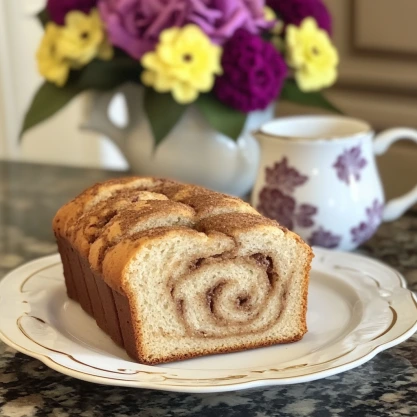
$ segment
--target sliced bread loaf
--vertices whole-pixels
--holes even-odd
[[[308,281],[312,251],[298,236],[259,214],[249,205],[239,199],[197,187],[151,178],[132,178],[100,184],[86,191],[59,211],[54,220],[54,228],[64,266],[64,271],[69,295],[78,300],[84,309],[95,317],[100,327],[104,330],[133,357],[143,364],[154,364],[216,353],[237,351],[245,349],[300,340],[306,331],[306,316]]]

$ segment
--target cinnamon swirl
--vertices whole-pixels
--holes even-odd
[[[277,223],[262,216],[248,204],[239,199],[202,188],[161,179],[132,177],[104,182],[88,189],[60,209],[54,218],[53,226],[63,264],[68,295],[80,303],[84,310],[95,317],[98,325],[140,363],[155,364],[210,354],[236,351],[275,344],[298,341],[306,332],[306,315],[308,280],[312,251],[300,238]]]

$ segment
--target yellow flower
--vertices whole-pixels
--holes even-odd
[[[335,48],[332,44],[326,31],[319,28],[314,18],[309,17],[304,19],[299,27],[291,24],[287,26],[286,36],[287,58],[288,65],[295,69],[295,79],[300,89],[305,92],[318,90],[331,85],[336,81],[337,76],[338,54]]]
[[[278,19],[273,9],[268,6],[264,6],[264,17],[265,21],[270,22]]]
[[[264,6],[264,18],[266,22],[275,22],[273,27],[269,30],[273,35],[277,35],[277,36],[282,34],[284,27],[284,22],[277,17],[273,9],[268,6]]]
[[[210,91],[214,83],[215,74],[221,74],[222,70],[220,64],[221,50],[219,46],[212,44],[210,40],[198,26],[189,24],[182,28],[174,27],[164,30],[160,35],[159,41],[154,52],[149,52],[143,55],[141,63],[144,68],[141,77],[143,83],[148,86],[152,86],[158,92],[171,92],[176,101],[183,104],[194,101],[198,96],[199,92],[205,92]]]
[[[268,6],[264,6],[264,18],[266,22],[274,22],[274,24],[270,30],[271,35],[272,35],[270,40],[277,50],[282,51],[285,49],[285,42],[282,37],[279,36],[283,33],[284,26],[284,22],[278,19],[273,9]]]
[[[86,14],[79,11],[72,11],[67,14],[65,18],[65,25],[62,29],[62,33],[58,45],[59,54],[71,61],[72,68],[79,68],[87,64],[92,60],[97,57],[104,60],[110,60],[113,56],[113,50],[107,39],[104,29],[104,27],[97,10],[93,9],[90,14]]]
[[[57,44],[59,41],[61,34],[61,28],[54,23],[50,22],[46,25],[45,32],[37,52],[36,56],[39,73],[49,81],[59,86],[63,86],[66,82],[69,74],[69,62],[60,56],[57,50]]]

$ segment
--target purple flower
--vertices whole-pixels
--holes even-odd
[[[85,13],[89,13],[91,9],[96,6],[97,0],[48,0],[46,8],[50,16],[51,20],[60,25],[64,25],[65,21],[65,17],[68,12],[73,10],[77,10],[81,11]]]
[[[325,30],[331,35],[331,17],[329,12],[324,4],[321,0],[267,0],[266,4],[275,11],[279,17],[281,17],[285,24],[293,24],[298,26],[304,18],[311,16],[316,20],[319,27]]]
[[[221,44],[231,37],[237,29],[243,28],[253,33],[257,33],[262,29],[268,28],[271,24],[266,22],[264,18],[263,7],[264,1],[259,0],[128,0],[98,0],[98,5],[102,18],[106,25],[108,34],[112,44],[124,50],[134,58],[140,59],[143,54],[153,49],[158,40],[160,34],[164,29],[175,26],[181,27],[188,23],[195,23],[211,38],[213,42]]]
[[[192,10],[189,21],[196,24],[210,37],[212,41],[219,44],[223,44],[234,34],[237,29],[242,28],[254,34],[258,34],[263,29],[267,29],[273,25],[265,21],[264,14],[264,0],[191,0]]]
[[[338,246],[341,240],[341,236],[337,235],[333,235],[330,231],[325,230],[323,227],[319,227],[319,229],[313,232],[308,241],[310,245],[320,246],[326,248],[332,249]]]
[[[284,60],[271,43],[264,41],[258,36],[240,28],[224,46],[222,58],[223,75],[218,77],[214,89],[216,96],[224,103],[238,110],[246,113],[253,110],[264,109],[279,95],[287,72],[287,68]]]
[[[293,229],[293,217],[296,203],[292,197],[284,194],[279,190],[274,188],[264,187],[260,193],[259,198],[259,203],[257,209],[260,213],[276,221],[289,229]]]
[[[339,156],[333,166],[336,170],[338,178],[342,181],[349,185],[354,178],[356,181],[360,181],[360,173],[363,168],[367,165],[367,161],[361,155],[361,150],[360,146],[356,146],[358,147],[353,147],[344,151],[342,155]]]
[[[358,226],[351,229],[352,241],[357,244],[361,244],[370,239],[375,232],[382,221],[383,211],[384,206],[375,198],[371,207],[366,208],[366,215],[367,219],[359,224]]]
[[[280,162],[275,162],[272,168],[266,168],[266,183],[270,185],[280,189],[283,193],[292,193],[296,187],[303,185],[308,179],[308,177],[302,174],[294,168],[288,166],[288,161],[285,156]]]
[[[107,32],[111,43],[120,48],[136,59],[140,59],[143,54],[153,49],[158,40],[160,32],[165,29],[172,26],[183,26],[189,17],[190,9],[190,1],[180,0],[99,0],[98,7],[102,18],[106,26]]]

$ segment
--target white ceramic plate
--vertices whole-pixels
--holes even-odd
[[[96,383],[184,392],[216,392],[271,385],[300,383],[326,377],[358,366],[369,360],[379,352],[402,342],[417,330],[417,303],[414,294],[406,289],[405,281],[399,273],[381,263],[359,255],[331,251],[315,248],[308,303],[308,333],[297,343],[250,350],[245,352],[217,355],[157,366],[145,366],[132,361],[122,349],[97,327],[95,321],[83,311],[77,303],[67,298],[59,255],[54,255],[30,262],[9,273],[0,283],[0,338],[15,349],[40,360],[52,368],[69,376]]]

